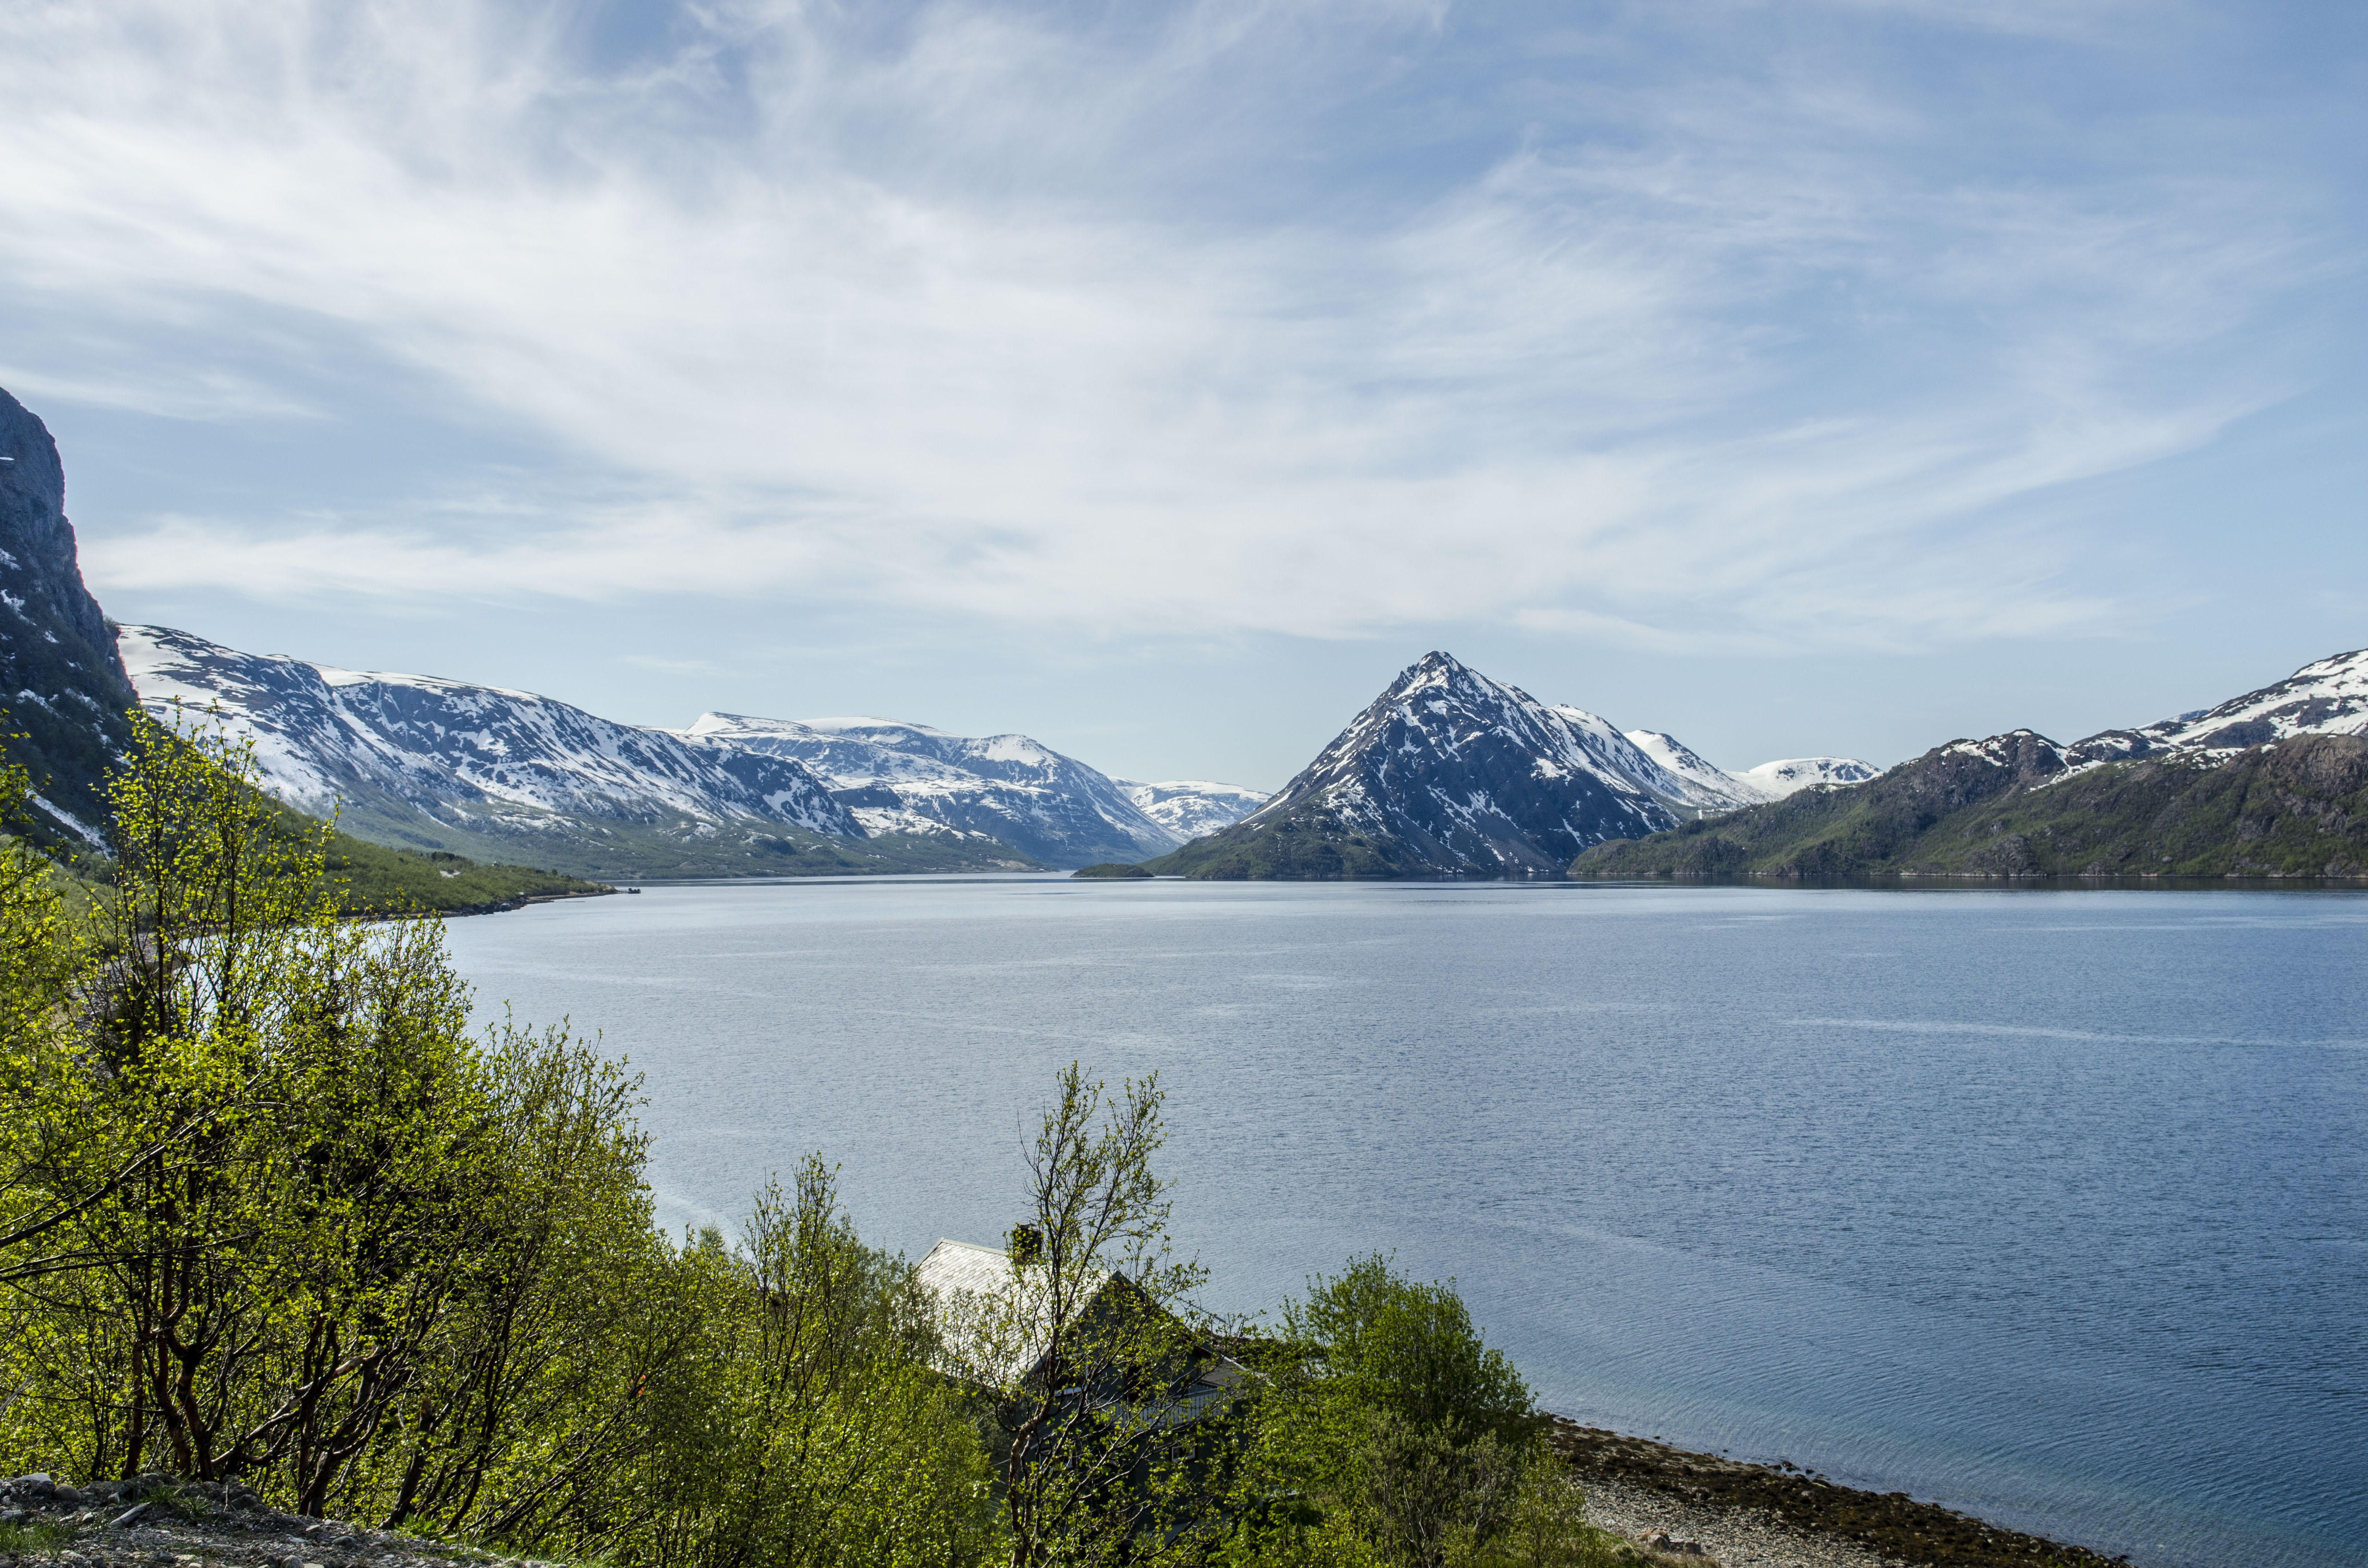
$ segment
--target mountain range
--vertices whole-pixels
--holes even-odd
[[[1164,853],[1183,842],[1184,836],[1145,813],[1124,787],[1087,765],[1051,750],[1022,733],[963,738],[924,725],[869,717],[790,721],[710,712],[682,733],[687,740],[754,755],[793,760],[827,780],[834,798],[850,811],[864,831],[999,841],[1049,865],[1070,866]],[[1186,785],[1146,786],[1181,792]]]
[[[2271,686],[2141,728],[2107,731],[2065,746],[2030,730],[1947,743],[1851,790],[1808,793],[1581,854],[1571,871],[1583,878],[1679,877],[2249,877],[2352,879],[2368,876],[2368,649],[2321,660]]]
[[[1103,774],[1019,734],[962,738],[923,725],[872,719],[789,721],[707,713],[681,733],[621,724],[536,694],[425,676],[348,671],[283,656],[244,653],[170,628],[122,626],[117,642],[131,681],[148,710],[185,724],[211,714],[232,736],[250,740],[266,789],[369,841],[529,863],[601,879],[1044,869],[1163,852],[1182,842]],[[1146,786],[1223,812],[1225,787]]]
[[[134,701],[179,723],[213,723],[251,742],[266,787],[301,811],[336,813],[349,834],[407,852],[507,861],[598,878],[1031,869],[1141,860],[1148,869],[1203,878],[2058,875],[2368,877],[2368,651],[2339,655],[2215,706],[2063,745],[2028,730],[1950,743],[1886,772],[1849,757],[1792,757],[1729,773],[1660,730],[1621,730],[1582,708],[1543,703],[1436,652],[1408,667],[1276,796],[1204,780],[1119,780],[1017,733],[971,738],[891,719],[783,720],[710,712],[677,732],[619,723],[532,693],[424,676],[361,672],[232,650],[173,629],[110,624],[81,580],[58,450],[40,419],[0,391],[0,674],[12,720],[0,748],[36,779],[34,841],[65,852],[98,846],[105,770],[128,742]]]
[[[1871,766],[1850,759],[1809,758],[1770,763],[1739,776],[1719,769],[1663,732],[1623,732],[1584,709],[1548,704],[1473,670],[1446,653],[1433,652],[1406,670],[1270,801],[1231,825],[1149,863],[1147,870],[1209,879],[1314,879],[1432,876],[1561,876],[1577,854],[1606,840],[1634,838],[1814,788],[1839,787],[1874,774]]]

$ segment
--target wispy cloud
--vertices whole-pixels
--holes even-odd
[[[1398,624],[1494,617],[1653,646],[1897,645],[2112,625],[2137,597],[2079,573],[2079,541],[2039,535],[2015,508],[2056,488],[2191,450],[2290,387],[2292,371],[2233,337],[2309,267],[2306,187],[2167,148],[2152,161],[2097,153],[1993,166],[1952,146],[1989,110],[1891,91],[1879,69],[1746,60],[1527,79],[1528,94],[1595,93],[1592,118],[1527,114],[1513,53],[1452,82],[1456,18],[1435,6],[1194,5],[1121,26],[960,3],[881,16],[750,2],[681,12],[671,42],[604,63],[555,10],[456,1],[329,8],[290,0],[176,0],[173,5],[21,7],[0,23],[11,154],[0,176],[0,278],[17,307],[237,340],[256,321],[336,341],[447,389],[456,414],[534,431],[553,455],[545,475],[456,475],[447,490],[360,502],[334,517],[162,517],[85,542],[98,584],[428,597],[835,595],[905,608],[1124,629],[1360,633]],[[166,367],[27,365],[27,385],[163,412],[313,413],[313,401],[191,361]],[[1974,8],[1895,1],[1892,26],[1967,25]]]

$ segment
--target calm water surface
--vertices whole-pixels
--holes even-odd
[[[486,1006],[596,1029],[647,1074],[654,1177],[667,1220],[734,1222],[765,1176],[825,1151],[868,1236],[915,1256],[939,1235],[992,1243],[1019,1215],[1023,1129],[1061,1064],[1079,1058],[1111,1078],[1157,1069],[1169,1089],[1178,1235],[1215,1270],[1213,1305],[1253,1310],[1372,1247],[1423,1277],[1451,1276],[1554,1411],[1687,1445],[1793,1462],[2177,1568],[2368,1566],[2368,897],[2348,893],[1866,892],[1441,885],[1091,884],[1024,879],[678,887],[453,923],[452,946]]]

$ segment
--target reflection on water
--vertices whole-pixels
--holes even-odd
[[[1553,1410],[1688,1445],[1792,1461],[2165,1564],[2368,1565],[2368,897],[2349,893],[1866,892],[1515,886],[1258,886],[1021,880],[679,887],[454,923],[454,951],[488,1004],[597,1029],[648,1074],[655,1180],[669,1221],[734,1223],[757,1183],[814,1148],[835,1160],[865,1233],[916,1256],[939,1235],[988,1241],[1018,1217],[1020,1138],[1057,1065],[1077,1057],[1112,1077],[1158,1069],[1169,1089],[1179,1233],[1215,1270],[1216,1306],[1255,1310],[1368,1247],[1461,1288]]]

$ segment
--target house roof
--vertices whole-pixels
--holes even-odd
[[[916,1278],[934,1297],[944,1357],[939,1370],[971,1381],[1007,1385],[1022,1381],[1041,1364],[1049,1346],[1050,1324],[1042,1321],[1041,1272],[1035,1265],[1014,1270],[1006,1251],[941,1238],[916,1267]],[[1238,1362],[1209,1349],[1181,1404],[1164,1418],[1163,1425],[1197,1419],[1224,1392],[1250,1374]],[[1089,1301],[1123,1277],[1113,1271],[1102,1271],[1087,1293]]]
[[[975,1381],[1000,1384],[1020,1381],[1042,1362],[1052,1338],[1042,1295],[1041,1269],[1013,1269],[1006,1251],[941,1238],[917,1266],[915,1278],[932,1293],[945,1359],[939,1370]],[[1087,1296],[1096,1296],[1117,1276],[1104,1272]]]

